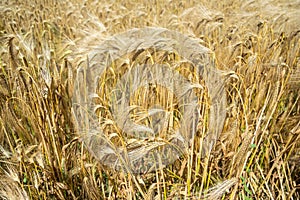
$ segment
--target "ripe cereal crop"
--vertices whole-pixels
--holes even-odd
[[[0,6],[0,199],[212,199],[300,199],[300,2],[296,0],[239,1],[235,0],[222,1],[210,0],[198,1],[122,0],[111,1],[75,0],[66,1],[52,0],[1,0]]]

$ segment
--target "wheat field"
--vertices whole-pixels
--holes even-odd
[[[77,0],[64,1],[54,0],[1,0],[0,5],[0,184],[0,199],[212,199],[300,199],[300,7],[300,0],[219,1],[213,0],[194,1],[156,0],[145,1],[111,0],[107,1]],[[127,50],[127,54],[111,62],[103,76],[97,78],[97,96],[96,123],[114,146],[131,148],[134,158],[145,154],[136,146],[149,144],[150,138],[138,141],[128,135],[117,126],[110,109],[114,94],[112,88],[118,86],[119,80],[129,70],[135,72],[135,65],[152,64],[174,66],[175,71],[195,83],[193,90],[198,103],[199,118],[195,127],[195,132],[185,152],[174,159],[164,167],[136,173],[107,165],[99,153],[106,150],[92,137],[86,142],[84,135],[78,130],[78,124],[85,123],[85,118],[79,119],[74,116],[74,96],[88,88],[82,83],[79,89],[75,89],[78,82],[79,67],[100,62],[96,59],[89,59],[91,55],[101,55],[102,51],[113,46],[105,46],[113,36],[152,26],[154,31],[140,37],[149,37],[149,45],[162,38],[155,30],[167,30],[180,33],[212,51],[213,66],[219,74],[213,83],[193,72],[195,66],[178,54],[184,54],[192,49],[189,45],[183,46],[177,52],[157,51],[151,47],[137,53],[136,49]],[[161,129],[161,140],[166,140],[169,130],[180,127],[179,99],[159,84],[137,89],[130,99],[132,120],[157,130],[161,128],[154,121],[161,116],[156,112],[167,109],[168,117],[162,125],[167,123],[171,128]],[[222,101],[221,112],[212,114],[212,98]],[[120,36],[114,48],[121,48],[127,42]],[[224,96],[214,96],[213,88],[219,88]],[[153,117],[145,117],[143,113],[152,108]],[[173,44],[173,40],[164,40],[166,46]],[[211,126],[216,130],[217,135],[210,134]],[[207,147],[207,141],[214,141],[212,146]],[[125,162],[122,167],[129,169]]]

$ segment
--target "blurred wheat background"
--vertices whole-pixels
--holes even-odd
[[[159,0],[139,1],[100,1],[16,0],[2,0],[0,4],[0,170],[0,199],[7,199],[300,199],[300,193],[300,48],[300,0],[292,0],[240,1],[236,0],[220,1],[213,0],[193,1],[165,1]],[[71,113],[74,77],[76,77],[76,69],[89,53],[108,37],[132,29],[146,26],[167,28],[201,40],[201,44],[215,51],[216,67],[221,70],[234,72],[237,78],[227,79],[226,86],[228,105],[224,128],[211,154],[205,158],[201,157],[201,147],[208,112],[203,111],[203,119],[199,124],[199,129],[188,154],[181,157],[173,164],[152,173],[138,175],[118,172],[104,166],[93,157],[82,143],[80,136],[74,129],[74,119]]]

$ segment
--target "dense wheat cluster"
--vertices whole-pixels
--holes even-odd
[[[2,0],[0,4],[0,182],[0,199],[300,199],[300,193],[300,20],[300,2],[295,0],[239,1],[235,0],[223,1],[210,0],[198,1],[161,1],[157,0],[145,1],[105,1],[77,0],[63,1],[55,0],[43,1],[38,0],[32,1]],[[106,72],[104,78],[100,78],[98,94],[101,98],[98,103],[105,108],[110,105],[110,100],[106,95],[124,72],[122,67],[131,66],[135,63],[163,63],[182,62],[177,70],[186,77],[198,82],[202,87],[195,90],[199,104],[200,116],[196,134],[187,152],[165,168],[158,169],[148,173],[138,174],[117,171],[103,164],[88,150],[76,128],[78,122],[72,114],[72,101],[77,69],[84,63],[91,52],[96,51],[105,39],[133,28],[149,27],[163,27],[197,39],[199,43],[213,51],[216,68],[224,73],[224,87],[227,97],[226,116],[223,128],[212,151],[203,156],[203,145],[209,128],[210,104],[207,83],[192,73],[190,63],[186,63],[179,55],[163,52],[151,53],[151,49],[135,56],[134,51],[128,57],[128,62],[121,59],[115,61],[112,65],[111,70]],[[141,107],[133,112],[133,119],[151,127],[154,119],[144,120],[138,114],[159,102],[164,109],[169,109],[172,117],[167,120],[176,127],[179,116],[176,102],[169,106],[173,94],[158,86],[154,86],[148,90],[141,87],[131,98],[132,103]],[[97,112],[100,123],[105,133],[119,135],[112,142],[122,147],[122,132],[115,126],[109,112],[101,107]]]

